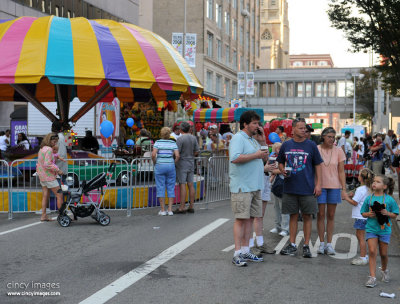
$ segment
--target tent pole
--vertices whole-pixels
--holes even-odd
[[[52,122],[56,121],[58,120],[56,116],[52,113],[40,102],[21,84],[10,84],[11,88],[12,87],[37,109],[46,117]]]
[[[69,109],[70,95],[68,91],[69,91],[67,86],[56,84],[56,88],[59,113],[60,120],[64,123],[68,123]]]
[[[89,101],[85,103],[85,105],[80,108],[69,120],[69,121],[73,123],[80,119],[81,117],[87,113],[90,109],[94,107],[96,103],[106,96],[109,92],[113,90],[113,87],[110,86],[108,82],[104,85],[104,86],[91,97]]]

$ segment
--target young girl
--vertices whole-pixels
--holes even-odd
[[[391,196],[393,193],[395,183],[392,178],[379,175],[374,177],[374,180],[372,186],[372,194],[366,198],[361,209],[361,214],[367,218],[366,231],[366,238],[368,243],[369,255],[369,265],[370,275],[365,285],[367,287],[371,288],[376,286],[376,260],[378,246],[381,259],[381,273],[383,282],[389,282],[389,272],[387,268],[388,260],[388,245],[390,241],[391,231],[391,220],[396,218],[400,212],[397,204]],[[388,216],[390,225],[386,224],[382,227],[378,222],[375,213],[371,208],[375,201],[377,201],[385,206],[386,209],[381,209],[381,214]]]
[[[353,206],[352,211],[352,216],[355,220],[353,227],[356,229],[356,236],[358,240],[360,248],[360,257],[356,258],[352,260],[351,264],[356,265],[368,265],[368,255],[366,253],[365,228],[367,221],[360,213],[361,208],[366,198],[371,194],[370,191],[373,181],[374,175],[372,171],[364,167],[359,173],[358,180],[361,185],[356,190],[355,194],[350,193],[348,198],[344,198]]]

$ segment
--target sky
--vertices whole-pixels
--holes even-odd
[[[289,12],[290,44],[290,54],[330,54],[333,60],[335,67],[369,67],[369,55],[362,53],[352,53],[347,51],[350,47],[350,43],[345,39],[342,31],[330,27],[330,23],[327,12],[329,0],[287,0]]]

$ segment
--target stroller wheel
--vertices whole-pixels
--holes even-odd
[[[110,222],[110,217],[106,214],[102,212],[101,212],[99,216],[99,218],[98,222],[103,226],[107,226]]]
[[[64,227],[68,227],[69,226],[71,222],[71,218],[69,216],[65,215],[59,215],[57,218],[57,220],[60,225],[60,226]]]

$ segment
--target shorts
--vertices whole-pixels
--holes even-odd
[[[291,194],[283,193],[282,202],[282,214],[295,214],[299,213],[299,209],[303,214],[315,214],[317,211],[317,201],[314,195],[303,195]]]
[[[367,221],[366,219],[355,219],[353,227],[354,228],[358,230],[365,230]]]
[[[264,190],[262,192],[261,197],[262,201],[266,201],[267,202],[271,201],[271,189],[270,180],[270,176],[268,176],[264,175]]]
[[[378,235],[378,234],[367,232],[365,238],[367,240],[371,238],[378,238],[378,241],[388,244],[390,243],[390,241],[391,235],[389,234]]]
[[[41,186],[50,189],[58,187],[60,187],[60,184],[58,180],[56,179],[57,180],[49,181],[40,181]]]
[[[177,167],[176,172],[176,174],[177,180],[179,184],[192,183],[194,182],[194,172],[191,168],[189,169],[182,168],[178,169]]]
[[[247,192],[231,193],[231,205],[235,218],[240,219],[248,219],[251,217],[255,218],[256,217],[262,217],[262,208],[261,191],[259,190],[257,191]]]
[[[332,204],[339,204],[342,202],[341,193],[341,189],[331,189],[323,188],[320,196],[317,197],[317,200],[318,204],[327,204],[325,203]]]

